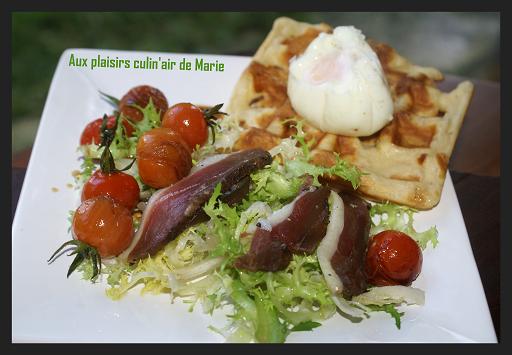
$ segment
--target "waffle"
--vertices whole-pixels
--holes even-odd
[[[439,201],[451,154],[473,92],[473,84],[467,81],[462,82],[451,92],[440,92],[435,83],[443,79],[442,73],[436,69],[414,65],[389,46],[372,40],[367,40],[380,60],[390,88],[394,104],[393,120],[378,132],[368,137],[351,137],[325,133],[303,122],[307,141],[312,142],[312,161],[316,164],[326,166],[334,165],[336,153],[364,171],[358,191],[365,197],[377,201],[388,201],[420,209],[429,209],[435,206]],[[282,17],[275,20],[273,28],[255,54],[250,64],[242,74],[233,92],[227,111],[242,125],[243,131],[233,147],[234,150],[259,147],[269,149],[278,144],[281,140],[295,133],[294,120],[301,119],[291,106],[287,93],[288,63],[291,58],[304,52],[311,41],[322,32],[331,32],[332,28],[326,24],[309,24]]]

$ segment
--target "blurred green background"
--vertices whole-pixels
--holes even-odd
[[[476,79],[499,80],[500,66],[499,62],[500,20],[498,13],[270,13],[229,13],[13,13],[12,18],[12,147],[14,154],[32,145],[52,77],[60,55],[67,48],[76,47],[173,52],[252,55],[269,32],[275,17],[288,16],[298,20],[316,23],[325,22],[333,26],[344,25],[353,25],[361,29],[367,36],[390,44],[402,54],[418,64],[433,66],[444,72]]]

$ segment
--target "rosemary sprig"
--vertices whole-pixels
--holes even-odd
[[[211,107],[203,110],[203,114],[206,121],[207,125],[211,130],[212,134],[212,144],[216,143],[215,142],[215,128],[218,128],[218,124],[216,121],[217,118],[216,115],[227,115],[227,113],[219,111],[223,105],[223,103]]]
[[[100,129],[101,135],[101,142],[99,147],[104,147],[100,160],[100,168],[103,173],[109,174],[117,172],[125,171],[131,168],[135,161],[134,158],[129,165],[122,169],[117,169],[115,165],[115,161],[109,148],[115,137],[115,133],[117,129],[119,122],[120,115],[117,111],[115,112],[116,118],[115,123],[113,127],[107,128],[108,116],[104,113],[102,124]]]
[[[99,91],[99,93],[102,99],[106,101],[110,104],[115,108],[118,108],[120,100],[112,96],[102,92],[103,91]]]
[[[76,255],[69,268],[67,274],[68,278],[76,269],[80,264],[86,260],[88,260],[92,263],[93,269],[93,273],[91,279],[92,281],[101,271],[101,257],[98,251],[93,247],[81,241],[73,239],[62,244],[53,254],[48,260],[47,262],[51,264],[58,258],[60,252],[65,248],[69,246],[74,247],[73,251],[67,256]]]

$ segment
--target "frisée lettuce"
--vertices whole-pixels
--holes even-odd
[[[400,231],[408,235],[416,241],[423,251],[426,248],[429,242],[434,247],[436,247],[438,243],[438,232],[435,226],[433,226],[427,230],[422,232],[417,232],[413,225],[414,222],[413,215],[416,211],[414,209],[389,203],[381,203],[372,205],[370,212],[373,222],[370,235],[374,235],[385,230],[395,230]]]
[[[136,153],[136,148],[138,140],[143,133],[154,128],[160,127],[161,123],[160,114],[150,98],[148,105],[145,107],[134,105],[136,107],[142,112],[143,116],[142,120],[138,121],[133,121],[123,115],[122,114],[116,129],[114,138],[110,146],[111,153],[114,159],[130,159],[135,157]],[[94,159],[99,159],[101,155],[103,148],[95,144],[89,144],[87,145],[81,145],[80,150],[85,158]],[[128,137],[124,123],[131,126],[133,130],[132,136]]]
[[[291,202],[298,194],[302,186],[309,184],[320,185],[319,178],[324,175],[335,175],[347,181],[356,189],[359,185],[362,172],[338,156],[332,167],[320,167],[311,163],[311,156],[300,121],[295,134],[270,151],[275,161],[250,175],[251,181],[249,192],[241,202],[231,206],[221,201],[221,184],[217,185],[203,209],[209,220],[189,228],[168,244],[154,256],[143,259],[132,265],[117,259],[107,261],[100,271],[110,287],[105,291],[110,299],[117,300],[136,288],[140,293],[167,294],[173,299],[178,298],[190,305],[191,312],[199,304],[208,315],[220,310],[228,313],[225,327],[209,327],[230,342],[284,342],[291,332],[312,330],[339,311],[341,301],[333,296],[325,281],[316,254],[308,255],[294,254],[287,268],[278,272],[249,271],[235,268],[234,261],[249,250],[252,234],[258,221],[267,217],[274,211]],[[386,312],[393,316],[398,328],[403,313],[394,308],[403,303],[420,303],[418,292],[400,289],[373,291],[381,288],[373,288],[350,301],[344,299],[341,307],[352,307],[367,318],[372,312]],[[370,211],[373,221],[371,235],[388,228],[400,230],[412,236],[424,249],[429,241],[434,247],[437,242],[436,228],[423,232],[416,232],[413,226],[413,210],[389,204],[375,204]],[[159,124],[159,117],[151,102],[143,111],[144,119],[134,125],[135,130],[133,138],[123,134],[123,125],[118,125],[119,138],[114,149],[117,159],[134,156],[136,141],[143,132]],[[195,151],[195,160],[201,160],[215,152],[208,145]],[[220,141],[233,139],[227,128],[218,135]],[[91,272],[85,262],[80,270],[86,277]],[[226,120],[226,128],[231,124]]]
[[[219,200],[221,185],[217,186],[204,209],[211,220],[188,229],[156,255],[139,261],[135,266],[105,267],[104,272],[109,275],[108,281],[111,287],[106,294],[113,299],[118,299],[131,289],[142,284],[141,292],[165,292],[184,299],[193,308],[198,302],[202,304],[204,311],[209,313],[230,303],[233,307],[233,312],[229,317],[230,322],[224,329],[214,329],[225,336],[228,341],[282,342],[295,326],[301,329],[307,326],[301,323],[324,320],[335,314],[336,308],[321,272],[316,256],[295,255],[286,270],[275,272],[249,272],[233,267],[233,261],[248,250],[251,240],[242,236],[258,219],[285,205],[296,195],[305,177],[286,178],[287,171],[280,164],[272,164],[261,171],[251,175],[252,187],[248,196],[241,204],[231,207]],[[264,200],[272,195],[271,201]]]

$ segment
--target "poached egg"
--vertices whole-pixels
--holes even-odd
[[[292,58],[290,63],[287,90],[293,109],[309,123],[313,126],[325,132],[348,136],[368,136],[378,131],[393,119],[393,103],[390,91],[378,57],[365,40],[364,36],[361,31],[351,26],[341,26],[334,29],[332,34],[322,33],[310,43],[305,52],[298,57]]]

